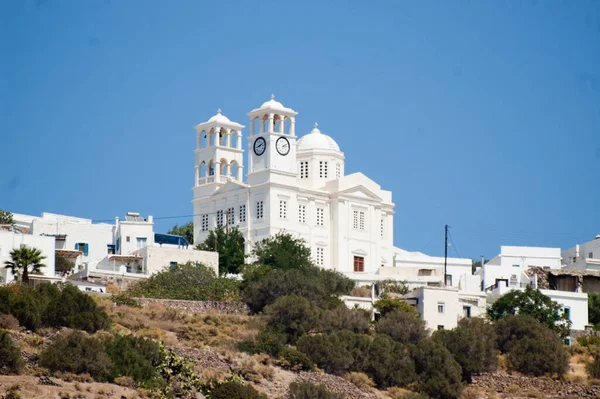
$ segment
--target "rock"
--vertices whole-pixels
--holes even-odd
[[[38,383],[41,385],[55,386],[60,387],[61,385],[51,380],[49,377],[45,376],[41,376],[39,379]]]

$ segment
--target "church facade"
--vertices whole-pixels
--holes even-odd
[[[336,270],[355,280],[370,281],[380,268],[394,267],[393,227],[394,205],[391,192],[382,189],[378,184],[361,173],[345,174],[345,156],[333,139],[319,130],[317,123],[310,133],[298,137],[295,130],[296,111],[284,106],[273,98],[248,113],[250,122],[246,179],[243,179],[245,161],[242,146],[242,125],[232,121],[219,112],[207,121],[196,126],[195,179],[193,190],[194,226],[194,242],[199,243],[206,239],[210,231],[218,226],[238,228],[246,238],[247,253],[254,243],[282,231],[286,231],[305,240],[310,247],[316,264],[324,268]]]

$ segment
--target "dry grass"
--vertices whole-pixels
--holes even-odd
[[[254,382],[259,382],[264,379],[272,382],[275,372],[274,368],[269,364],[270,358],[264,355],[257,355],[249,356],[245,354],[240,354],[240,360],[234,364],[233,368],[234,372],[246,380]]]
[[[257,334],[257,330],[251,327],[249,323],[250,317],[242,315],[219,315],[207,314],[190,316],[184,320],[184,325],[179,328],[177,335],[180,340],[185,341],[188,346],[200,348],[208,346],[221,348],[235,349],[238,343],[244,340],[249,339]]]
[[[402,388],[396,387],[389,387],[385,392],[386,395],[391,399],[403,399],[405,395],[406,395],[411,392],[407,390]]]
[[[487,398],[487,395],[485,391],[481,388],[473,386],[467,386],[463,391],[461,395],[460,399],[476,399]]]
[[[566,375],[566,379],[572,382],[579,383],[586,383],[588,379],[588,375],[586,369],[586,364],[594,359],[586,352],[584,353],[578,353],[571,356],[570,358],[568,371]]]
[[[358,372],[351,372],[343,375],[344,379],[354,384],[358,388],[364,392],[368,393],[373,391],[373,389],[376,385],[374,381],[370,377],[364,373]]]

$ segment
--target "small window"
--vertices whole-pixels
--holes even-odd
[[[239,209],[239,222],[242,223],[246,222],[246,205],[244,204],[245,205],[241,205]]]
[[[384,219],[381,219],[380,224],[380,234],[383,239],[384,236],[384,231],[385,233],[384,225],[385,227]]]
[[[437,328],[439,330],[444,330],[444,325],[438,325]]]
[[[328,162],[326,161],[319,161],[319,177],[322,178],[327,178],[328,176]]]
[[[235,223],[235,211],[233,207],[227,209],[227,219],[228,225],[233,226]]]
[[[208,214],[203,214],[202,217],[201,222],[202,220],[201,227],[201,231],[208,231],[209,227],[209,218]]]
[[[89,251],[89,247],[88,243],[76,243],[75,245],[75,249],[81,251],[82,251],[84,256],[88,256]]]
[[[139,249],[145,247],[147,242],[147,238],[145,237],[137,237],[136,240],[136,245],[137,249]]]
[[[299,219],[299,223],[304,224],[306,223],[306,205],[299,205],[299,216],[298,214]]]
[[[108,244],[107,247],[107,252],[110,256],[110,254],[115,254],[115,245]]]
[[[263,201],[257,201],[256,206],[256,218],[259,219],[263,219]]]
[[[317,265],[322,266],[324,265],[324,248],[322,247],[317,247],[316,250],[316,261]]]
[[[354,256],[354,272],[364,272],[364,257],[358,256]]]
[[[514,267],[520,267],[520,265],[516,264],[511,265]]]
[[[590,259],[593,259],[593,252],[590,252],[588,255],[589,260]]]
[[[338,180],[341,176],[341,167],[339,163],[337,163],[336,166],[336,177]]]
[[[287,201],[281,200],[279,202],[279,215],[280,219],[287,219]]]
[[[316,225],[319,226],[323,226],[324,224],[324,209],[322,208],[317,208],[316,213]]]
[[[444,313],[445,311],[445,304],[443,303],[438,303],[438,313]]]
[[[216,223],[217,227],[222,227],[224,223],[224,211],[222,210],[218,210],[217,212],[216,219]]]
[[[85,287],[85,291],[90,292],[92,291],[92,288],[90,287]]]
[[[309,177],[308,170],[308,161],[301,161],[300,164],[300,178],[302,179],[306,179]]]
[[[470,318],[471,316],[471,307],[469,306],[463,306],[463,316],[466,318]]]
[[[564,314],[567,319],[567,320],[571,320],[571,313],[570,308],[566,307],[568,308],[564,308]]]
[[[177,266],[177,262],[171,261],[169,264],[170,267],[172,268],[176,268]]]
[[[448,286],[452,286],[452,275],[446,274],[445,277],[445,285]]]
[[[126,242],[130,242],[130,236],[126,236]]]
[[[365,214],[363,211],[359,211],[355,210],[354,212],[353,210],[353,225],[354,229],[359,230],[364,230],[365,226]]]

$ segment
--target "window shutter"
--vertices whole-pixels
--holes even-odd
[[[79,244],[77,243],[75,243],[75,250],[79,250]]]
[[[85,243],[84,246],[84,256],[88,256],[89,244]]]

